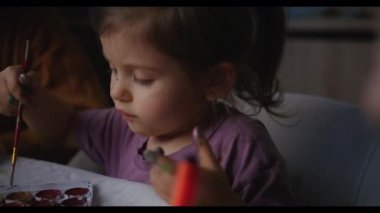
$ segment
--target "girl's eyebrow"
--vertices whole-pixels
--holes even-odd
[[[162,70],[160,69],[155,68],[157,67],[148,66],[136,64],[122,64],[121,67],[126,69],[131,68],[139,68],[145,71],[157,73],[158,72],[162,72]]]
[[[148,71],[155,72],[162,72],[162,69],[157,69],[157,68],[152,66],[148,66],[136,64],[121,64],[122,68],[141,68]],[[104,54],[104,53],[103,51],[102,54],[105,60],[109,63],[113,62]]]

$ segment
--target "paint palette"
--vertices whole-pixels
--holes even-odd
[[[93,195],[93,189],[92,184],[88,181],[81,181],[83,182],[69,183],[55,183],[40,185],[12,186],[0,186],[0,206],[91,206],[92,199]]]

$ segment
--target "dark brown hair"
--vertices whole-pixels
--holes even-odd
[[[236,96],[254,106],[258,106],[258,111],[263,108],[276,115],[271,108],[280,104],[282,100],[282,95],[279,91],[276,73],[281,57],[283,48],[285,29],[284,13],[282,8],[269,8],[265,7],[251,8],[231,7],[233,8],[221,7],[139,7],[135,8],[129,7],[119,8],[107,7],[90,9],[90,16],[94,27],[99,36],[119,29],[127,23],[145,39],[158,49],[180,62],[187,70],[196,71],[198,75],[205,72],[209,68],[223,61],[231,62],[238,68],[237,79],[233,91]]]

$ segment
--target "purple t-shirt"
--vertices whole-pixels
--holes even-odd
[[[226,173],[235,192],[240,195],[245,202],[251,205],[293,205],[293,198],[290,189],[285,163],[276,148],[263,124],[259,121],[238,113],[226,113],[214,122],[204,133],[215,156]],[[89,156],[93,160],[105,169],[107,175],[114,177],[150,184],[149,173],[151,166],[142,156],[142,152],[146,145],[147,137],[135,134],[131,131],[119,112],[113,108],[108,109],[83,111],[77,114],[74,124],[77,140],[81,147]],[[197,156],[197,149],[196,144],[191,144],[167,156],[177,161]]]

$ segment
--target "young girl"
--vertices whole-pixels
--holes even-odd
[[[283,15],[281,10],[261,8],[177,8],[173,7],[161,8],[130,7],[120,8],[107,7],[92,10],[93,24],[100,38],[104,55],[109,63],[111,76],[111,96],[115,104],[115,108],[77,112],[53,98],[40,88],[35,88],[32,96],[19,96],[22,89],[17,82],[20,66],[9,67],[0,73],[0,111],[8,115],[15,115],[16,109],[5,102],[10,94],[25,103],[24,119],[32,129],[53,141],[59,141],[63,138],[77,141],[85,152],[97,163],[105,168],[107,175],[145,183],[151,183],[161,197],[169,202],[172,183],[169,178],[154,172],[150,173],[151,165],[142,155],[147,150],[154,150],[161,147],[167,157],[177,162],[198,155],[198,146],[192,142],[192,128],[198,127],[210,149],[219,165],[204,168],[203,174],[209,171],[211,175],[201,175],[198,204],[209,205],[235,205],[243,203],[253,205],[275,205],[292,204],[292,197],[289,188],[285,164],[262,123],[238,112],[221,100],[233,95],[268,110],[279,102],[272,97],[278,91],[274,84],[275,71],[281,52],[284,33]],[[21,75],[18,81],[22,84],[32,79],[26,75]],[[200,158],[204,149],[199,146]],[[220,165],[220,169],[214,169]]]

